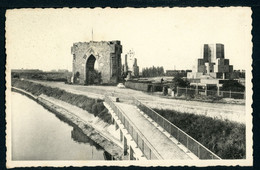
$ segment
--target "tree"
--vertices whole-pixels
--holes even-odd
[[[184,80],[178,75],[173,78],[173,82],[171,86],[169,87],[175,90],[176,92],[177,87],[188,87],[189,86],[189,82],[186,80]]]
[[[225,91],[231,91],[244,92],[245,90],[245,86],[244,86],[237,81],[229,80],[227,81],[225,81],[222,86],[222,90]]]
[[[161,65],[161,67],[157,67],[154,66],[150,67],[149,68],[147,67],[142,69],[142,73],[143,77],[153,77],[164,76],[164,69]]]

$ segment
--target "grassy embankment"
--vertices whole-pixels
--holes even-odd
[[[244,159],[246,155],[245,154],[246,147],[245,144],[245,125],[243,124],[235,123],[227,120],[225,121],[212,118],[201,115],[197,115],[185,113],[178,113],[174,111],[170,110],[165,110],[153,109],[158,113],[164,117],[184,131],[203,145],[219,156],[223,159]]]
[[[38,96],[42,94],[61,100],[81,108],[87,111],[95,116],[97,116],[107,123],[111,124],[111,116],[108,112],[108,111],[103,104],[103,101],[98,99],[89,98],[89,97],[83,95],[79,95],[67,92],[58,88],[54,88],[30,82],[24,80],[22,81],[17,79],[13,79],[12,82],[12,86],[19,88],[31,93],[36,96]]]
[[[70,77],[72,73],[70,72],[12,72],[12,77],[17,78],[32,79],[37,80],[52,81],[56,81],[67,82],[68,78],[69,77]]]

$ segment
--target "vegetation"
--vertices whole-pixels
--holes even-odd
[[[158,113],[167,119],[195,139],[223,159],[241,159],[245,158],[245,153],[246,148],[245,143],[245,125],[243,124],[235,123],[227,120],[225,121],[212,118],[201,115],[197,115],[185,113],[180,113],[170,110],[165,110],[153,109]]]
[[[89,81],[88,84],[100,84],[102,79],[101,77],[101,73],[99,72],[97,71],[99,70],[92,70],[94,71],[89,71],[88,74],[90,83]]]
[[[224,91],[231,91],[229,90],[239,92],[244,92],[245,90],[245,86],[244,86],[241,84],[239,82],[230,80],[231,81],[226,81],[224,82],[222,87],[221,90]]]
[[[93,99],[83,95],[79,95],[67,92],[58,88],[54,88],[31,82],[23,80],[23,81],[17,79],[13,79],[12,82],[12,86],[22,89],[31,93],[36,96],[38,96],[42,94],[58,99],[79,107],[100,118],[106,122],[111,124],[111,116],[108,112],[104,105],[102,100]]]
[[[156,67],[152,66],[154,67],[144,68],[142,70],[142,76],[145,77],[153,77],[164,76],[164,69],[161,65],[161,67]]]
[[[52,81],[56,81],[67,82],[68,77],[70,77],[71,73],[69,72],[23,72],[19,73],[12,73],[12,77],[15,78],[19,78],[32,79],[39,80]]]
[[[186,80],[184,80],[179,76],[177,76],[173,78],[173,85],[172,83],[173,87],[188,87],[190,83]]]

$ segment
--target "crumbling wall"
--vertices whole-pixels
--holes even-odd
[[[89,57],[92,55],[94,56],[98,65],[98,69],[97,71],[101,73],[102,84],[113,84],[118,82],[119,78],[121,75],[121,59],[122,47],[120,43],[120,41],[108,41],[110,42],[105,41],[97,42],[92,41],[90,42],[84,42],[74,43],[71,49],[71,53],[73,54],[73,75],[75,75],[78,71],[79,75],[78,80],[78,84],[86,84],[88,83],[86,77],[86,61],[87,63]]]

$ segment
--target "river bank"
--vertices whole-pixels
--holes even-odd
[[[30,81],[17,79],[12,79],[12,84],[11,82],[12,87],[15,87],[26,91],[30,93],[34,96],[39,96],[43,94],[44,95],[66,102],[83,109],[84,110],[85,110],[91,114],[98,117],[109,124],[113,123],[111,122],[111,116],[103,104],[103,100],[102,99],[94,98],[86,97],[88,96],[69,92],[66,91],[56,87],[52,87],[40,84],[35,83]]]
[[[13,91],[23,94],[36,101],[47,109],[53,113],[60,119],[72,125],[73,126],[78,128],[86,135],[105,150],[111,155],[113,155],[113,159],[122,160],[122,148],[117,140],[115,133],[110,133],[113,132],[113,125],[105,121],[99,117],[106,114],[104,110],[97,112],[100,110],[94,110],[95,112],[91,114],[84,110],[70,104],[57,99],[53,97],[48,96],[42,93],[38,93],[38,95],[34,95],[31,93],[22,89],[16,87],[12,87]],[[98,116],[94,117],[95,113],[99,113]],[[22,84],[20,81],[19,83],[20,87]],[[24,83],[22,87],[26,87]],[[31,88],[35,90],[36,87]],[[101,103],[98,104],[101,105]],[[98,103],[93,103],[96,104]]]
[[[63,160],[86,160],[90,161],[99,160],[111,160],[111,157],[106,157],[105,153],[107,153],[104,149],[84,134],[79,128],[63,118],[61,118],[49,111],[37,102],[22,94],[12,91],[11,94],[11,119],[10,123],[12,124],[11,135],[12,135],[11,142],[12,149],[10,150],[11,154],[11,159],[14,161],[41,161],[54,160],[58,161]]]

